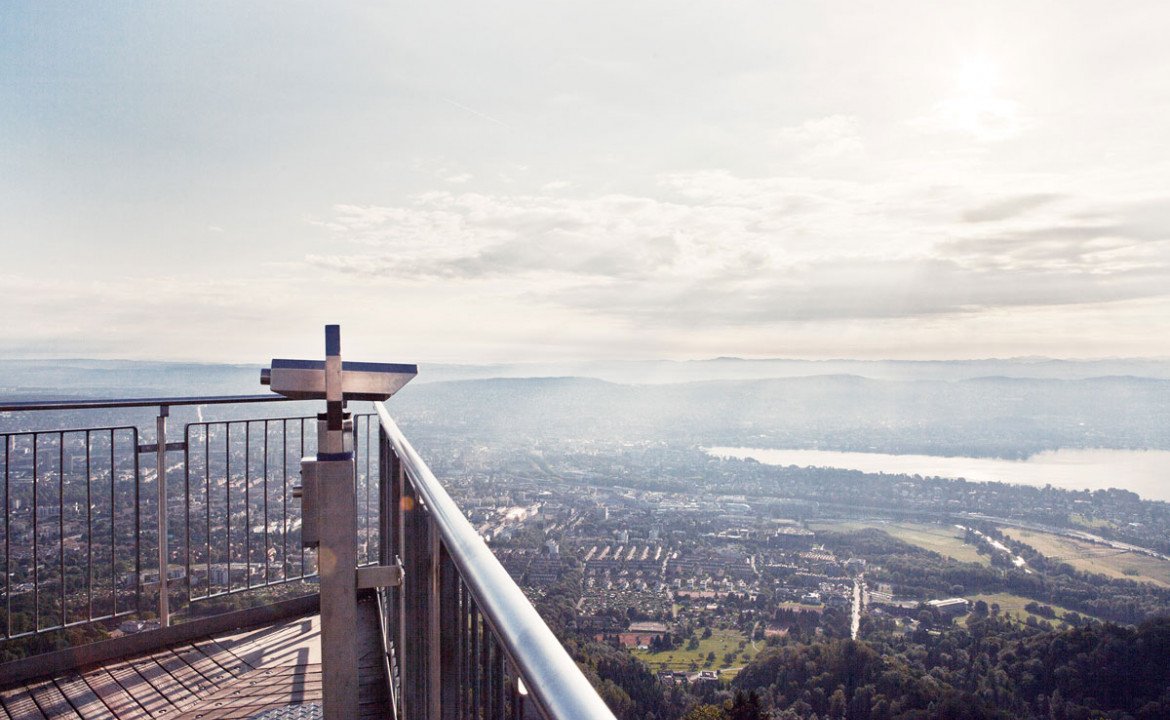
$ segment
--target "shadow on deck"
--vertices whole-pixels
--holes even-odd
[[[222,633],[175,644],[135,656],[117,659],[0,689],[0,720],[57,718],[175,718],[193,720],[250,718],[272,708],[321,703],[321,656],[319,615],[311,615],[253,628]],[[368,597],[359,603],[359,621],[354,640],[359,644],[361,718],[385,718],[391,715],[379,636],[376,600]]]

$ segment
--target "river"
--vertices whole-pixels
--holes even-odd
[[[768,465],[811,467],[832,467],[866,472],[961,478],[973,481],[996,481],[1037,486],[1051,485],[1058,488],[1072,490],[1120,488],[1137,493],[1144,499],[1170,501],[1170,451],[1146,450],[1064,449],[1043,452],[1020,461],[989,458],[954,457],[812,450],[713,447],[706,450],[713,456],[727,458],[751,458]]]

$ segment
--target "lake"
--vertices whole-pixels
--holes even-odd
[[[1046,451],[1018,461],[1001,459],[807,450],[715,447],[705,449],[711,455],[724,458],[751,458],[768,465],[837,468],[867,472],[960,478],[975,481],[995,481],[1040,486],[1047,485],[1072,490],[1120,488],[1137,493],[1144,499],[1170,501],[1170,451],[1145,450],[1065,449]]]

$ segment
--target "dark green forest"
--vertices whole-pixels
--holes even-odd
[[[869,639],[772,642],[726,686],[710,683],[689,688],[660,685],[646,666],[622,650],[575,637],[566,644],[617,716],[625,720],[753,720],[757,718],[837,720],[1004,720],[1015,717],[1048,720],[1154,720],[1170,717],[1170,617],[1156,618],[1135,628],[1106,623],[1055,631],[1029,627],[1001,617],[974,614],[965,622],[904,636],[870,627]]]

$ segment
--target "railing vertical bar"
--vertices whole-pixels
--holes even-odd
[[[423,599],[426,620],[427,684],[427,717],[433,720],[437,720],[441,717],[442,682],[441,613],[440,550],[441,542],[439,529],[428,508],[426,515],[425,533],[422,538],[426,543],[426,584]]]
[[[446,720],[457,720],[460,715],[460,689],[462,685],[461,668],[461,643],[459,598],[461,583],[454,563],[445,544],[439,542],[439,638],[441,719]]]
[[[248,420],[243,422],[245,431],[244,444],[244,555],[245,565],[244,569],[245,589],[251,589],[251,529],[252,525],[250,516],[251,512],[250,498],[251,442],[251,429],[252,421]]]
[[[496,641],[494,633],[489,632],[486,642],[489,651],[487,672],[488,676],[488,697],[489,717],[493,720],[503,720],[499,703],[500,695],[498,689],[502,680],[498,673],[498,666],[497,662],[500,652],[500,647]]]
[[[282,524],[281,541],[282,545],[281,558],[281,580],[288,580],[288,544],[287,540],[289,530],[288,507],[288,463],[287,418],[283,418],[281,433],[282,464],[281,468],[282,480]]]
[[[380,533],[381,527],[378,521],[374,518],[370,503],[372,497],[375,503],[378,499],[377,490],[372,473],[379,467],[380,455],[374,455],[379,449],[377,437],[371,437],[371,418],[367,416],[365,436],[366,440],[366,506],[365,510],[370,528],[367,540],[367,562],[377,563],[380,543]]]
[[[231,501],[231,422],[225,422],[225,504],[226,526],[226,592],[232,592],[232,533],[231,526],[232,522]]]
[[[6,613],[5,617],[6,637],[10,637],[12,633],[11,621],[12,617],[11,604],[11,564],[10,555],[11,519],[10,467],[11,453],[11,435],[5,435],[4,495],[5,501],[4,523],[5,527],[5,571],[4,580]]]
[[[405,577],[404,582],[404,620],[402,624],[404,635],[403,682],[405,716],[413,718],[427,718],[428,667],[427,635],[425,605],[422,598],[428,579],[428,563],[425,555],[427,536],[426,519],[410,484],[406,483],[403,489],[403,505],[407,507],[403,520]]]
[[[485,720],[493,719],[492,708],[492,698],[490,653],[491,649],[491,634],[487,622],[487,617],[480,616],[480,656],[479,660],[480,666],[479,679],[482,713]]]
[[[38,450],[38,434],[32,433],[33,455],[32,461],[33,473],[33,501],[32,505],[33,521],[33,548],[32,557],[34,588],[34,621],[33,625],[34,631],[40,632],[40,612],[39,553],[39,543],[38,539],[39,533],[39,500],[38,487],[39,483]]]
[[[115,548],[116,550],[115,531],[116,524],[115,477],[115,437],[114,430],[110,429],[110,540],[110,586],[113,616],[117,616],[117,593]]]
[[[470,687],[469,688],[471,676],[468,655],[470,648],[470,608],[467,588],[460,577],[459,583],[460,609],[459,628],[460,642],[459,651],[462,682],[460,686],[460,718],[469,718],[471,708]]]
[[[184,496],[183,500],[184,512],[184,575],[187,591],[187,607],[190,608],[192,594],[191,545],[191,496],[190,467],[191,427],[188,423],[184,428],[183,446],[184,486]]]
[[[264,419],[264,434],[263,451],[264,455],[263,464],[263,490],[264,494],[263,507],[264,529],[263,535],[264,541],[264,583],[268,584],[270,580],[269,545],[269,529],[268,525],[269,521],[268,500],[268,441],[270,420]]]
[[[391,500],[395,485],[394,477],[390,474],[393,464],[389,459],[390,445],[379,424],[378,441],[379,464],[378,468],[379,535],[378,562],[382,565],[393,564],[394,550],[391,543],[394,536],[391,530],[393,526],[397,507]],[[382,620],[384,648],[387,652],[387,679],[390,684],[392,708],[390,713],[397,718],[401,717],[400,688],[396,681],[400,666],[401,646],[397,644],[395,622],[397,618],[397,588],[389,587],[382,590],[384,603]]]
[[[478,720],[482,709],[482,687],[483,677],[481,624],[481,620],[477,605],[473,599],[470,605],[469,616],[470,652],[468,662],[472,670],[469,682],[472,697],[471,710],[471,716],[474,720]]]
[[[503,646],[498,642],[493,642],[494,652],[494,673],[496,686],[495,691],[496,695],[495,702],[495,716],[501,720],[506,719],[506,694],[507,688],[505,672]]]
[[[361,417],[355,414],[351,414],[351,426],[353,469],[352,477],[354,497],[355,515],[354,523],[356,548],[355,561],[358,566],[365,563],[365,550],[363,549],[365,533],[363,526],[363,520],[359,513],[361,499],[360,466],[359,458],[362,454],[362,450],[359,430]]]
[[[405,570],[408,557],[405,540],[405,503],[407,499],[406,482],[403,465],[391,447],[389,464],[392,551],[396,560],[402,563]],[[407,614],[405,584],[392,588],[392,598],[391,610],[394,621],[394,639],[398,672],[400,708],[405,718],[408,711],[406,698],[407,690],[405,683],[407,676],[406,663],[413,662],[413,658],[407,655],[406,636],[406,620]]]
[[[389,475],[391,479],[390,497],[391,511],[391,538],[392,552],[402,560],[405,556],[405,512],[404,503],[406,499],[405,478],[404,468],[398,455],[390,447],[389,452],[390,462]]]
[[[387,474],[388,464],[387,460],[388,444],[383,433],[379,432],[378,439],[379,467],[378,482],[379,540],[378,545],[378,563],[382,565],[391,564],[391,554],[389,529],[392,521],[389,498],[391,490],[391,481]]]
[[[212,541],[211,510],[210,506],[212,501],[210,479],[210,448],[211,422],[203,425],[204,451],[205,489],[204,499],[205,503],[205,529],[206,549],[207,583],[206,595],[212,595]]]
[[[158,508],[157,513],[159,573],[159,591],[158,602],[160,627],[167,627],[169,623],[169,587],[167,574],[169,567],[169,546],[166,451],[167,419],[169,412],[169,407],[163,404],[159,409],[156,427],[157,452],[156,457],[156,480],[158,496]]]
[[[306,573],[306,550],[303,541],[304,523],[303,512],[302,510],[301,529],[301,537],[302,541],[300,551],[301,566],[300,577],[303,579]],[[300,448],[300,453],[298,457],[299,462],[305,455],[305,418],[300,418],[299,422],[300,426],[299,440]]]
[[[59,533],[58,538],[60,585],[60,604],[61,626],[67,625],[66,601],[64,543],[64,510],[65,506],[64,499],[64,449],[65,441],[63,431],[58,433],[58,490],[59,512],[58,525]]]
[[[366,561],[370,563],[370,548],[372,537],[372,531],[377,528],[372,525],[370,514],[371,476],[371,456],[373,449],[370,433],[372,424],[370,416],[365,416],[365,458],[366,498],[365,509],[367,534],[366,541]]]
[[[92,497],[92,483],[90,459],[91,447],[91,430],[87,429],[85,436],[85,474],[87,531],[86,532],[87,560],[87,618],[92,621],[93,617],[93,558],[92,551],[93,541],[92,512],[93,508]]]
[[[351,413],[351,426],[353,469],[352,478],[354,495],[355,517],[354,523],[355,531],[355,542],[358,549],[355,555],[355,560],[358,565],[364,564],[365,553],[362,549],[364,534],[363,521],[358,513],[361,499],[361,490],[359,469],[360,465],[359,459],[362,453],[360,434],[358,430],[360,423],[360,416]]]
[[[519,675],[516,667],[512,665],[511,681],[507,684],[508,702],[511,720],[522,720],[521,700],[518,685],[519,679]]]
[[[142,541],[142,465],[139,461],[138,454],[138,431],[135,431],[135,444],[133,444],[133,458],[135,458],[135,541],[133,545],[135,549],[135,611],[139,613],[143,612],[143,564]]]
[[[139,454],[137,450],[137,431],[135,431],[133,448],[134,480],[134,514],[135,518],[134,527],[135,571],[136,582],[135,597],[135,610],[141,615],[142,584],[141,529],[141,470]]]

